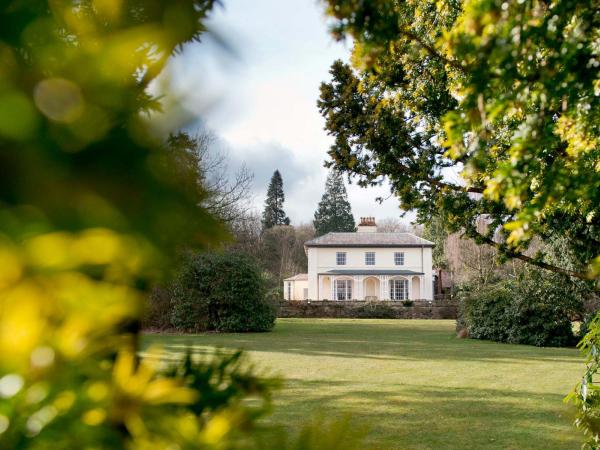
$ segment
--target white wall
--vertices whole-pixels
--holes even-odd
[[[304,290],[308,287],[308,280],[293,280],[291,281],[284,281],[284,290],[283,295],[285,300],[305,300],[307,299],[304,294]],[[291,292],[288,289],[288,285],[291,285]],[[292,297],[290,299],[290,292]]]
[[[421,299],[433,299],[432,274],[432,247],[417,247],[369,248],[365,247],[359,248],[308,247],[308,274],[309,298],[316,299],[318,294],[319,299],[328,298],[330,293],[318,292],[318,279],[317,274],[327,272],[331,270],[405,270],[424,273],[423,286],[421,293]],[[336,252],[346,252],[346,265],[336,265]],[[375,252],[375,265],[365,265],[365,252]],[[395,265],[394,256],[395,252],[404,252],[404,265]]]

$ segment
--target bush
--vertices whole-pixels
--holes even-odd
[[[581,314],[586,289],[562,276],[544,273],[538,270],[530,270],[522,273],[517,279],[501,281],[495,284],[473,288],[468,286],[462,288],[458,293],[459,303],[459,316],[457,322],[457,332],[466,329],[470,337],[478,339],[486,339],[494,341],[541,346],[573,346],[577,340],[573,333],[572,318]]]
[[[275,306],[266,299],[266,289],[265,282],[257,265],[245,255],[228,253],[204,253],[189,257],[174,285],[171,303],[172,308],[171,321],[174,327],[181,331],[195,332],[209,330],[232,332],[261,331],[270,331],[274,325],[275,317]]]
[[[362,318],[392,319],[397,318],[398,314],[395,309],[388,305],[369,301],[364,304],[354,308],[353,307],[352,314],[353,317]]]

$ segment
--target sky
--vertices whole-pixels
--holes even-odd
[[[315,0],[226,0],[225,5],[214,12],[209,23],[212,32],[200,43],[189,44],[169,64],[166,77],[182,106],[192,119],[186,128],[192,132],[202,126],[211,130],[217,136],[217,149],[227,153],[232,171],[244,163],[254,175],[253,190],[253,206],[258,212],[262,210],[270,177],[276,168],[282,173],[286,198],[284,209],[294,224],[311,222],[322,194],[328,170],[322,167],[333,139],[324,131],[324,121],[316,106],[321,82],[329,80],[329,67],[335,59],[349,60],[350,44],[335,42],[329,33],[322,5]],[[396,199],[391,196],[387,186],[365,189],[353,184],[347,186],[354,217],[373,216],[380,219],[400,216],[401,212]],[[374,200],[380,196],[387,198],[381,205]]]

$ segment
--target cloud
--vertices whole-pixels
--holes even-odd
[[[227,57],[207,39],[201,44],[189,45],[169,64],[172,88],[179,96],[185,109],[201,118],[203,125],[215,132],[220,139],[219,145],[228,152],[232,170],[244,163],[254,175],[254,207],[262,212],[268,183],[274,170],[278,169],[282,174],[286,196],[285,209],[294,224],[311,222],[323,192],[327,171],[323,166],[332,139],[324,129],[324,121],[316,106],[321,82],[329,79],[329,69],[334,59],[348,60],[351,46],[335,42],[329,34],[321,2],[301,0],[232,0],[211,19],[210,27],[228,39],[236,54],[234,58]],[[389,196],[389,186],[363,189],[354,184],[347,187],[354,216],[397,217],[400,213],[397,200],[393,198],[379,205],[374,198]]]

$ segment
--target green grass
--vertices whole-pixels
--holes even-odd
[[[275,409],[267,422],[295,433],[303,423],[313,420],[341,418],[350,413],[354,424],[367,427],[364,448],[394,449],[578,449],[582,441],[580,434],[572,426],[573,407],[561,402],[583,373],[582,359],[575,349],[539,348],[460,339],[454,336],[454,321],[395,320],[287,319],[279,319],[274,332],[255,334],[212,334],[188,336],[148,335],[144,344],[161,344],[177,358],[189,344],[198,353],[210,353],[216,347],[247,350],[254,364],[286,379],[283,389],[276,394]]]

